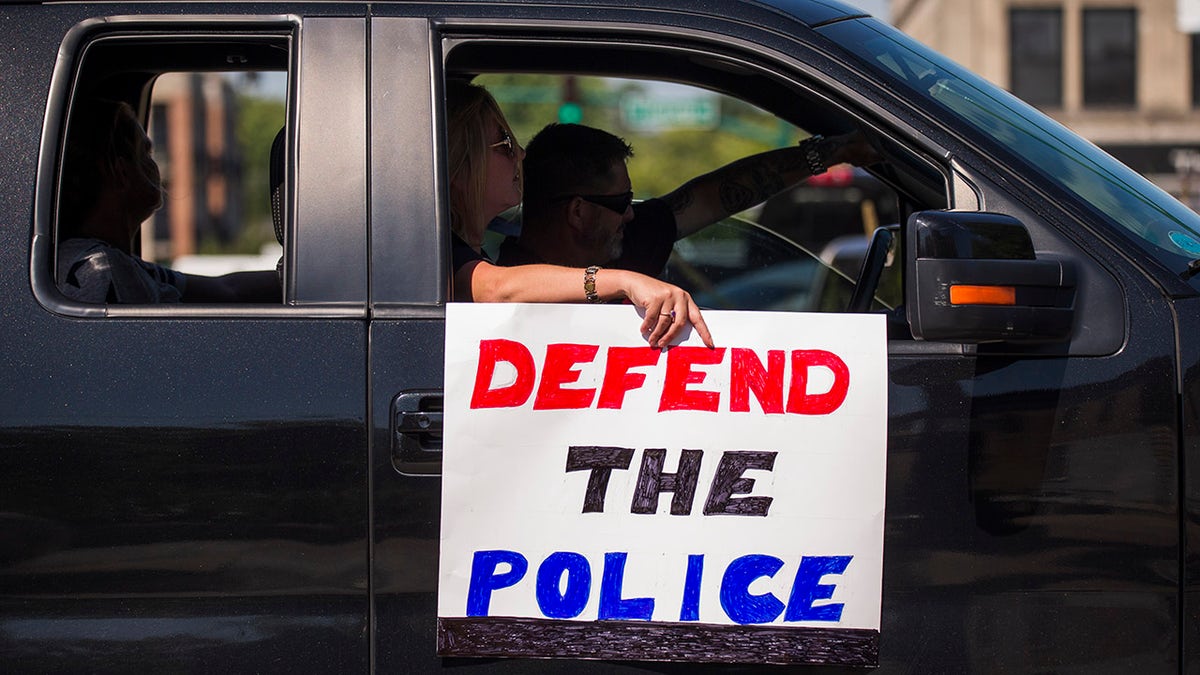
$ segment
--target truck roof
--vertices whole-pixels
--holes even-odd
[[[583,6],[595,8],[630,9],[645,8],[692,14],[715,14],[726,17],[745,16],[733,8],[737,5],[763,7],[811,26],[819,25],[847,18],[869,16],[867,12],[836,0],[709,0],[705,2],[685,0],[563,0],[554,4],[561,6]],[[505,5],[542,4],[541,0],[459,0],[454,2],[436,0],[423,5],[442,4],[453,4]],[[0,0],[0,5],[31,4],[60,4],[54,0]],[[181,4],[178,0],[142,0],[142,3],[123,2],[122,5],[162,2]],[[366,4],[364,0],[325,0],[326,3]],[[98,0],[90,4],[104,4],[112,0]],[[389,0],[384,0],[373,4],[387,4]],[[410,0],[391,0],[399,4]],[[77,5],[79,0],[64,0]]]

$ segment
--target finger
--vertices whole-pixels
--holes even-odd
[[[667,310],[659,313],[657,322],[649,337],[649,341],[650,345],[657,348],[666,346],[667,341],[666,337],[670,332],[674,323],[673,318]]]
[[[641,334],[648,337],[657,322],[656,314],[647,311],[640,329]]]
[[[656,326],[659,320],[659,315],[661,311],[661,304],[656,305],[654,302],[646,304],[644,318],[641,328],[641,333],[648,336]]]
[[[664,349],[669,347],[684,330],[687,323],[686,315],[678,315],[672,309],[670,317],[664,317],[664,322],[667,328],[659,343],[659,347]]]
[[[698,307],[694,302],[689,302],[688,319],[691,323],[694,329],[708,348],[714,348],[715,344],[712,339],[711,334],[701,313]]]

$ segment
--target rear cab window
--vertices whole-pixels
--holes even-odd
[[[39,206],[31,264],[34,292],[45,307],[61,314],[96,317],[109,316],[279,314],[304,303],[296,291],[293,204],[296,128],[294,65],[298,57],[297,23],[276,18],[243,20],[215,29],[217,21],[181,23],[120,17],[78,25],[66,40],[52,90],[43,151],[46,166],[38,185]],[[158,208],[153,208],[155,179],[159,188]]]

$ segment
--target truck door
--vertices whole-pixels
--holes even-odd
[[[1179,667],[1179,470],[1173,322],[1159,286],[1102,239],[1084,235],[1094,226],[1044,194],[1020,184],[960,117],[951,133],[895,99],[877,74],[848,70],[841,55],[796,40],[769,58],[722,43],[711,19],[673,17],[692,31],[677,42],[653,30],[575,22],[568,36],[544,21],[489,31],[483,21],[438,23],[444,42],[424,19],[371,17],[372,92],[371,113],[371,322],[370,339],[374,650],[377,667],[400,670],[437,667],[435,633],[439,504],[438,458],[449,226],[436,204],[447,202],[439,159],[442,67],[464,75],[492,70],[541,73],[548,62],[586,72],[596,63],[623,64],[630,77],[681,79],[777,107],[771,113],[817,132],[865,128],[889,155],[876,173],[895,190],[894,302],[871,306],[893,318],[888,348],[888,471],[880,661],[883,672],[1047,671],[1074,665],[1147,664],[1160,671]],[[918,337],[912,308],[922,299],[907,268],[916,264],[918,247],[907,228],[919,212],[1005,215],[1018,223],[1035,262],[1062,262],[1074,276],[1075,303],[1067,337],[1045,344],[933,331]],[[709,255],[689,261],[688,275],[702,274],[703,288],[733,291],[737,280],[765,289],[764,258],[747,255],[740,239],[722,234],[713,246],[678,244],[674,253]],[[738,36],[776,45],[778,38],[738,26]],[[529,663],[501,662],[486,666],[519,672]],[[798,303],[822,299],[809,284]]]
[[[24,65],[19,77],[5,59],[5,81],[38,77],[42,94],[55,72],[48,99],[30,94],[1,104],[4,117],[30,127],[44,120],[37,189],[10,190],[0,217],[3,241],[0,454],[5,477],[0,520],[0,651],[11,672],[230,669],[244,671],[361,672],[367,669],[366,357],[365,100],[365,32],[362,18],[134,18],[85,22],[97,9],[81,5],[70,8],[13,7],[5,15],[15,25],[59,24],[60,61]],[[175,113],[146,104],[168,70],[197,85],[174,93],[186,97],[251,72],[288,83],[283,93],[284,125],[284,291],[274,303],[241,305],[85,304],[64,297],[54,284],[56,170],[74,105],[92,95],[126,101],[158,137],[157,164],[171,181],[165,209],[174,212],[206,196],[215,210],[216,194],[185,180],[181,169],[194,155],[171,151],[179,140],[210,139],[195,152],[211,177],[237,165],[218,135],[201,133],[236,115],[236,101],[190,98],[180,125],[155,126]],[[38,156],[37,135],[32,133],[15,152]],[[253,196],[267,202],[265,179]]]
[[[1175,428],[1172,318],[1158,289],[1110,253],[1096,259],[1078,250],[1071,254],[1075,264],[1110,277],[1104,282],[1114,293],[1104,299],[1128,314],[1128,330],[1118,350],[1090,355],[1034,353],[1000,345],[889,343],[889,438],[882,653],[897,669],[906,664],[964,672],[1037,671],[1072,663],[1138,663],[1140,668],[1164,673],[1178,669],[1178,461]],[[988,192],[993,204],[1004,197]]]

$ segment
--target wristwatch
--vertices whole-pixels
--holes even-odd
[[[811,176],[816,176],[825,172],[828,167],[827,162],[825,142],[825,137],[820,134],[815,134],[799,143],[798,147],[801,149]]]
[[[585,296],[588,302],[593,303],[598,303],[602,301],[598,295],[595,288],[595,275],[602,268],[594,265],[586,268],[584,278],[584,286]]]

